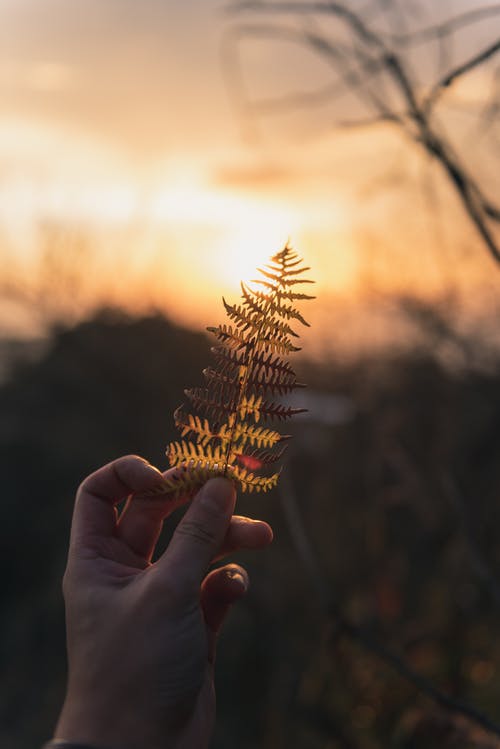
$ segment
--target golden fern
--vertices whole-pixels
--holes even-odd
[[[307,269],[300,258],[287,244],[284,249],[273,256],[267,265],[258,269],[261,277],[251,282],[263,287],[262,291],[241,283],[242,301],[238,306],[223,301],[230,323],[208,328],[218,341],[213,351],[215,363],[203,371],[206,387],[195,387],[184,391],[190,403],[189,408],[181,405],[173,415],[182,439],[169,443],[166,452],[170,465],[179,469],[167,479],[161,493],[172,493],[177,496],[194,492],[212,476],[228,476],[242,492],[267,491],[277,484],[280,471],[269,472],[268,467],[281,459],[285,448],[282,444],[290,437],[265,426],[261,422],[286,420],[307,409],[290,407],[270,400],[273,395],[284,395],[305,385],[298,382],[291,365],[281,357],[300,349],[293,344],[298,335],[292,327],[294,321],[309,325],[293,305],[297,301],[315,298],[295,290],[296,285],[314,282],[301,277]]]

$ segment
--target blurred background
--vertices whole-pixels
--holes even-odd
[[[289,241],[310,266],[318,297],[301,309],[308,322],[294,366],[308,386],[296,403],[310,409],[289,428],[294,435],[279,490],[270,495],[241,498],[237,512],[267,519],[275,527],[275,544],[256,558],[240,555],[253,581],[248,597],[232,614],[221,643],[217,674],[219,709],[214,747],[358,749],[500,746],[500,467],[500,196],[500,4],[465,0],[353,0],[349,2],[241,2],[133,0],[0,0],[0,23],[0,536],[4,583],[1,625],[0,742],[10,749],[36,747],[50,736],[65,689],[64,615],[60,591],[74,491],[85,474],[120,454],[137,453],[165,468],[164,446],[174,436],[172,415],[187,386],[200,384],[212,345],[204,327],[225,322],[221,296],[234,303],[257,267]]]

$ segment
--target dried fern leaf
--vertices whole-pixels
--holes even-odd
[[[254,390],[283,395],[288,393],[297,388],[304,388],[305,384],[298,382],[294,373],[283,374],[276,371],[272,371],[268,375],[260,369],[256,370],[252,367],[252,374],[247,377],[247,387]],[[203,370],[203,374],[209,386],[216,383],[222,386],[231,383],[231,378],[226,374],[209,367]]]
[[[292,301],[308,300],[312,300],[317,297],[303,293],[289,291],[285,292],[281,291],[279,295],[279,299],[286,299]]]
[[[252,334],[255,333],[257,337],[265,339],[272,332],[281,336],[286,336],[299,337],[289,324],[276,319],[267,319],[262,317],[265,311],[255,310],[249,312],[244,305],[230,305],[223,300],[225,308],[229,318],[235,322],[237,328],[240,329],[240,334],[250,330]]]
[[[225,454],[220,446],[213,447],[209,444],[205,445],[183,441],[176,441],[169,444],[167,448],[166,453],[170,463],[178,465],[192,461],[199,462],[215,463],[219,464],[226,461]]]
[[[173,500],[180,498],[188,498],[195,494],[208,479],[225,475],[225,467],[215,468],[209,469],[205,467],[197,466],[181,465],[178,470],[171,476],[164,478],[163,484],[157,488],[134,494],[134,499],[152,499],[159,496],[163,500],[166,495]]]
[[[214,436],[213,430],[206,418],[202,419],[197,415],[185,413],[180,406],[174,413],[174,421],[176,426],[181,432],[181,437],[185,437],[190,433],[197,435],[197,442],[205,446]]]
[[[304,413],[308,410],[304,408],[292,408],[279,403],[265,402],[259,403],[259,418],[262,416],[275,420],[283,421],[301,413]]]
[[[295,290],[298,285],[314,283],[302,275],[309,270],[295,251],[287,245],[272,257],[267,264],[258,270],[261,276],[254,281],[260,288],[255,289],[241,282],[242,300],[240,304],[230,304],[223,299],[224,308],[231,323],[208,328],[218,341],[212,349],[214,364],[203,370],[206,386],[189,388],[184,391],[190,405],[179,407],[174,414],[174,421],[182,436],[168,445],[166,452],[170,465],[179,469],[164,480],[164,485],[150,494],[170,494],[175,497],[189,496],[211,477],[225,476],[233,480],[241,492],[266,492],[276,486],[281,471],[267,475],[268,466],[281,461],[289,435],[283,435],[275,428],[264,426],[264,422],[283,421],[307,410],[272,401],[271,396],[284,395],[305,385],[298,382],[294,371],[285,357],[301,349],[292,342],[299,336],[289,321],[295,321],[305,326],[309,325],[295,306],[295,302],[315,298]]]
[[[277,484],[279,477],[279,473],[275,473],[270,476],[258,476],[244,468],[240,468],[239,466],[232,466],[229,476],[240,486],[242,492],[248,492],[261,491],[266,492],[275,487]]]
[[[221,325],[217,327],[207,327],[207,330],[215,335],[217,339],[228,345],[232,348],[241,349],[252,345],[252,339],[247,336],[242,332],[241,332],[235,327],[228,325]]]
[[[243,424],[239,423],[233,431],[224,424],[219,433],[221,440],[225,443],[229,442],[232,434],[234,443],[238,445],[242,449],[248,443],[253,446],[271,448],[279,443],[289,439],[289,435],[281,435],[278,431],[269,429],[261,426],[257,427],[250,424]]]
[[[271,352],[280,355],[287,355],[291,353],[300,351],[301,348],[293,345],[290,338],[269,335],[259,340],[259,347],[263,349],[267,353]]]
[[[267,295],[263,292],[256,291],[247,286],[242,281],[241,285],[243,298],[243,304],[254,311],[263,314],[265,304],[268,312],[273,315],[276,314],[286,319],[296,319],[304,325],[310,327],[308,322],[304,318],[299,311],[295,309],[292,305],[287,305],[281,304],[277,301],[269,300]]]
[[[244,467],[254,471],[259,470],[265,466],[277,462],[281,460],[286,450],[286,446],[277,451],[265,450],[253,450],[249,452],[238,452],[238,445],[234,445],[234,452],[237,462]]]

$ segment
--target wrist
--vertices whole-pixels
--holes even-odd
[[[43,745],[42,749],[107,749],[104,747],[90,746],[89,744],[85,744],[68,742],[61,740],[55,739]]]
[[[133,710],[120,708],[116,710],[110,709],[103,705],[92,708],[83,700],[67,699],[63,707],[55,732],[55,738],[48,744],[47,749],[175,749],[176,743],[167,735],[159,735],[155,732],[150,719],[141,720],[141,716]]]

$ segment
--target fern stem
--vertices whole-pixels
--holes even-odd
[[[299,267],[303,262],[288,245],[270,258],[271,264],[257,270],[263,276],[254,282],[265,287],[265,291],[248,288],[242,283],[243,303],[238,306],[223,301],[226,312],[233,324],[207,328],[221,344],[212,349],[216,362],[215,368],[209,367],[202,371],[208,387],[189,388],[184,391],[194,409],[201,412],[201,416],[178,409],[173,417],[183,439],[192,433],[197,441],[181,439],[168,444],[167,453],[170,464],[184,472],[169,484],[166,490],[179,494],[192,488],[193,482],[200,486],[211,476],[231,477],[242,492],[265,492],[276,486],[281,471],[259,475],[260,468],[280,460],[283,450],[272,448],[289,437],[256,424],[262,420],[285,420],[303,410],[264,400],[265,392],[284,394],[301,385],[289,364],[279,357],[300,349],[291,342],[298,335],[286,320],[294,318],[307,325],[293,305],[294,300],[315,298],[294,291],[294,284],[314,282],[297,278],[306,268]]]
[[[234,436],[236,433],[236,427],[241,420],[239,419],[240,407],[246,394],[249,379],[252,368],[252,354],[259,344],[260,336],[266,324],[267,316],[272,309],[278,297],[278,287],[284,285],[283,280],[286,270],[286,252],[288,249],[288,244],[285,248],[285,258],[281,264],[281,268],[280,277],[277,285],[273,287],[273,290],[267,299],[267,303],[262,312],[262,317],[261,322],[255,336],[255,340],[248,349],[249,353],[248,359],[244,376],[241,383],[235,410],[234,409],[235,419],[232,425],[225,457],[224,472],[223,476],[227,476],[227,471],[234,442]]]
[[[262,313],[262,320],[255,336],[255,340],[248,349],[249,353],[248,360],[245,373],[240,386],[237,403],[234,410],[235,416],[234,422],[231,427],[230,435],[225,457],[224,471],[223,476],[226,477],[230,458],[233,447],[236,430],[237,425],[242,421],[239,417],[240,407],[246,394],[246,391],[251,371],[252,356],[259,343],[260,336],[265,326],[268,313],[272,308],[277,295],[275,289],[268,298],[266,306]]]

